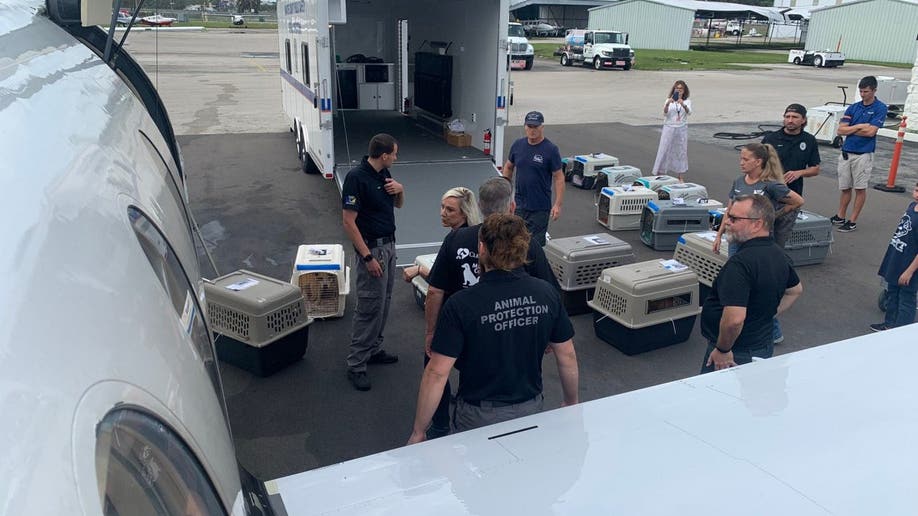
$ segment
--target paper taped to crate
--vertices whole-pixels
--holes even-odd
[[[674,259],[667,260],[660,260],[660,263],[663,268],[668,270],[672,272],[681,272],[687,270],[688,266]]]
[[[716,240],[717,236],[717,232],[713,231],[706,231],[704,232],[700,232],[696,233],[697,236],[701,238],[709,241],[713,243]]]
[[[607,240],[598,235],[591,235],[589,236],[582,237],[585,238],[583,239],[593,244],[599,245],[609,243]]]

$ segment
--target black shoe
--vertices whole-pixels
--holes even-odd
[[[367,391],[371,389],[371,384],[367,374],[365,371],[354,371],[348,370],[347,375],[348,379],[354,387],[356,389],[360,391]]]
[[[849,220],[839,227],[836,229],[840,232],[851,232],[857,230],[857,223]]]
[[[368,361],[368,364],[390,364],[398,362],[398,356],[394,354],[390,354],[383,350],[371,355]]]
[[[449,428],[444,428],[432,425],[426,430],[426,439],[430,440],[446,436],[450,432]]]
[[[875,323],[877,324],[873,324],[869,325],[870,329],[874,332],[880,332],[889,329],[885,324],[886,323]]]
[[[843,225],[846,221],[846,219],[836,216],[838,215],[834,215],[828,220],[834,225],[839,225],[837,226]]]

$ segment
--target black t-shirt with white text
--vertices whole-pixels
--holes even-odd
[[[544,281],[533,278],[519,269],[513,271],[488,271],[474,287],[458,291],[448,299],[441,310],[432,344],[433,352],[458,359],[455,366],[460,372],[458,397],[473,402],[484,400],[517,403],[531,399],[542,392],[541,365],[545,350],[550,343],[563,343],[574,337],[574,331],[557,291]]]

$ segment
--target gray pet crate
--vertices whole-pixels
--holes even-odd
[[[785,250],[794,266],[802,266],[822,263],[826,257],[834,240],[833,235],[833,227],[829,218],[809,211],[801,210],[798,214],[793,230],[785,243]]]
[[[260,376],[268,376],[302,357],[308,344],[308,329],[312,320],[307,314],[303,298],[299,289],[289,283],[245,270],[240,270],[204,283],[211,330],[223,336],[216,341],[218,358]]]
[[[691,203],[679,204],[673,201],[652,201],[644,208],[641,219],[640,236],[642,242],[658,251],[672,251],[676,248],[678,239],[682,234],[707,230],[710,224],[709,207],[702,205],[696,205]]]
[[[682,342],[688,339],[694,326],[695,319],[700,311],[699,300],[698,277],[690,268],[674,260],[650,260],[603,270],[597,283],[595,296],[588,303],[594,311],[594,329],[597,336],[626,354],[631,355]]]
[[[597,279],[604,269],[634,262],[635,258],[631,245],[606,233],[594,234],[549,240],[545,247],[545,254],[562,291],[562,299],[569,315],[587,313],[591,310],[586,302],[592,296]]]

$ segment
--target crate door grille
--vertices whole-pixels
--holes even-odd
[[[267,316],[266,321],[268,327],[275,335],[282,333],[288,329],[293,327],[298,324],[302,315],[301,303],[295,302]]]
[[[250,331],[250,319],[248,315],[219,304],[208,303],[208,314],[215,331],[221,333],[239,336],[242,340],[248,340]]]
[[[310,272],[298,276],[298,285],[302,291],[308,314],[313,317],[323,317],[336,315],[339,310],[339,286],[337,274],[325,272]]]

